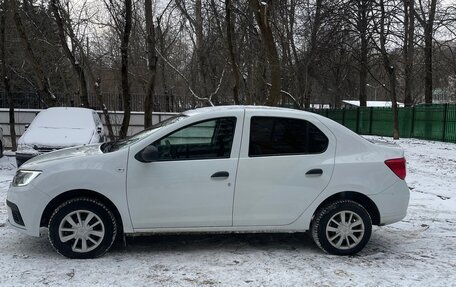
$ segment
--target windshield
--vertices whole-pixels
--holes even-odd
[[[180,114],[175,116],[174,116],[156,124],[151,127],[140,132],[136,134],[121,140],[104,143],[101,147],[102,152],[106,153],[107,152],[112,152],[120,149],[124,147],[128,146],[145,138],[164,127],[175,123],[187,117],[186,115]]]

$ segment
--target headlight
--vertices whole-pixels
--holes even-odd
[[[14,177],[12,182],[12,186],[19,187],[28,185],[30,182],[41,174],[41,171],[25,170],[18,170],[16,173],[15,177]]]

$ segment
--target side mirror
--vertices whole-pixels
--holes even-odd
[[[138,161],[146,163],[151,162],[157,161],[159,158],[159,153],[157,147],[153,146],[154,145],[149,145],[141,151],[135,155],[135,159],[139,160]]]
[[[100,134],[101,134],[102,130],[102,128],[103,127],[99,126],[97,128],[97,133]]]

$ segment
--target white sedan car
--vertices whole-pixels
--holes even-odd
[[[361,250],[370,239],[372,226],[394,223],[405,217],[409,199],[409,190],[404,180],[406,170],[403,150],[396,146],[369,142],[346,128],[331,120],[309,112],[267,107],[228,106],[199,109],[188,111],[124,140],[65,149],[42,155],[28,161],[17,172],[7,196],[9,223],[14,229],[33,236],[40,236],[40,227],[48,227],[51,245],[62,255],[72,258],[91,258],[100,256],[109,250],[116,238],[137,233],[194,232],[302,232],[309,229],[317,245],[327,253],[341,255],[353,254]]]

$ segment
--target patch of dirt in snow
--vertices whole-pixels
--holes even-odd
[[[156,285],[165,286],[333,286],[337,285],[356,286],[407,286],[419,284],[423,286],[449,286],[456,281],[456,199],[456,145],[452,144],[412,139],[404,139],[395,142],[405,149],[408,165],[407,181],[411,190],[411,199],[407,217],[399,223],[382,227],[374,227],[370,243],[357,256],[343,257],[327,255],[320,251],[307,234],[264,234],[162,235],[128,238],[127,248],[117,247],[101,258],[93,260],[68,260],[55,253],[47,242],[47,237],[35,238],[20,234],[4,226],[7,217],[5,204],[6,192],[15,171],[14,158],[0,158],[0,267],[0,285],[11,286],[49,285],[54,286],[104,286],[113,285],[136,286]],[[374,138],[391,142],[390,138]]]

